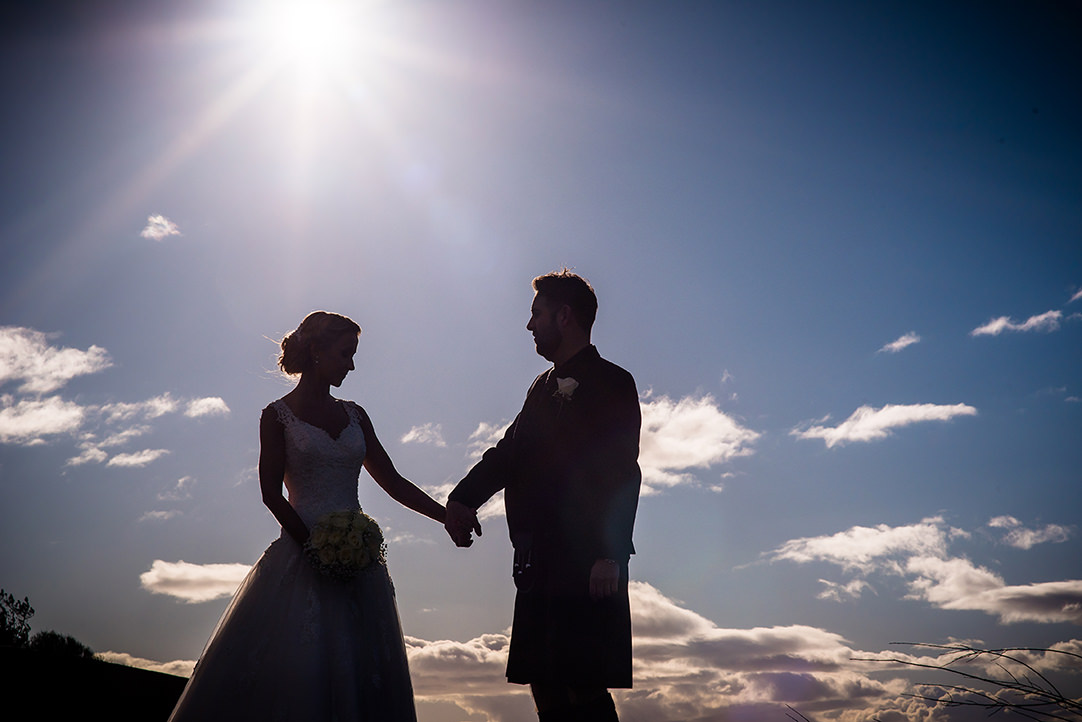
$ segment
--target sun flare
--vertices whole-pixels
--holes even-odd
[[[259,38],[264,50],[277,63],[307,70],[333,70],[347,63],[360,41],[361,30],[356,15],[356,3],[348,3],[341,0],[280,0],[261,6],[257,23]]]

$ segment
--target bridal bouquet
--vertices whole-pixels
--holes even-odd
[[[383,535],[376,521],[360,510],[330,512],[317,521],[305,546],[305,554],[321,573],[342,580],[350,580],[372,563],[381,564],[385,562],[386,547]]]

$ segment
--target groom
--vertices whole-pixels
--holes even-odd
[[[601,358],[589,338],[598,305],[594,291],[585,279],[565,269],[533,279],[534,297],[529,324],[538,353],[555,365],[534,380],[521,411],[496,446],[489,449],[449,496],[445,528],[458,546],[470,546],[472,530],[481,533],[475,510],[501,489],[505,491],[506,518],[514,550],[514,576],[517,592],[506,676],[511,683],[530,684],[540,720],[618,720],[609,689],[632,686],[631,629],[628,589],[628,560],[633,551],[632,534],[641,478],[637,461],[641,413],[634,379],[627,371]]]

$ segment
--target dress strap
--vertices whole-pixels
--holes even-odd
[[[272,408],[276,412],[279,422],[284,426],[288,426],[296,419],[295,415],[283,399],[278,399],[270,404],[267,408]]]
[[[359,405],[351,401],[341,400],[341,402],[345,407],[350,420],[360,426],[364,418],[364,412]]]

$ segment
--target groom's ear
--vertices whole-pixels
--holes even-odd
[[[574,320],[574,316],[571,308],[569,304],[563,304],[558,310],[556,314],[556,319],[558,327],[565,327],[571,324]]]

